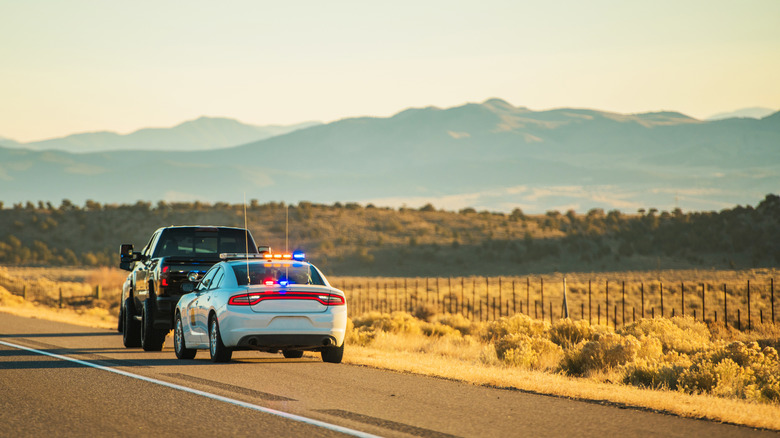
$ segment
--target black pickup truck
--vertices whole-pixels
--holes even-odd
[[[168,332],[172,329],[175,308],[180,296],[193,290],[194,285],[211,266],[220,261],[220,253],[258,253],[258,249],[249,231],[243,228],[200,226],[174,226],[157,229],[141,252],[134,252],[133,244],[122,244],[120,250],[120,269],[131,271],[123,287],[118,329],[122,332],[125,347],[141,347],[147,351],[161,351]]]

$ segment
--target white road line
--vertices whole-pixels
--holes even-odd
[[[13,348],[24,350],[58,359],[67,361],[136,379],[178,390],[198,395],[219,401],[250,409],[294,421],[312,425],[333,431],[357,437],[366,438],[378,438],[378,436],[360,431],[293,414],[280,411],[214,394],[180,385],[159,380],[92,363],[15,344],[0,340],[0,344]]]

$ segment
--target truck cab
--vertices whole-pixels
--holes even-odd
[[[158,351],[162,349],[165,337],[172,328],[175,308],[180,296],[193,290],[194,285],[211,266],[220,261],[220,253],[258,253],[258,249],[249,231],[243,228],[204,226],[173,226],[160,228],[154,232],[148,242],[140,252],[135,252],[133,244],[122,244],[120,248],[120,269],[131,271],[123,289],[119,328],[123,334],[123,340],[126,347],[142,347],[148,351]]]

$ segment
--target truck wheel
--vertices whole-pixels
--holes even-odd
[[[148,298],[144,300],[141,327],[141,346],[146,351],[161,351],[162,349],[167,331],[156,329],[153,326],[153,314],[150,302],[152,298]]]
[[[343,357],[344,349],[344,343],[339,347],[326,347],[321,350],[321,355],[323,362],[330,363],[341,363]]]
[[[118,315],[117,331],[122,334],[123,330],[124,316],[123,310],[124,312],[124,307],[120,305],[119,317]]]
[[[133,302],[133,298],[127,298],[124,303],[123,310],[122,312],[124,321],[123,326],[123,343],[126,348],[136,348],[141,346],[141,327],[138,321],[134,318],[134,314],[132,310]]]
[[[183,323],[181,319],[181,316],[178,312],[176,315],[174,333],[174,350],[176,355],[178,359],[193,359],[195,356],[197,351],[193,349],[186,348],[183,330]]]
[[[282,353],[285,358],[301,358],[303,355],[303,351],[299,350],[282,350]]]
[[[230,362],[232,355],[232,350],[224,346],[219,330],[218,321],[216,315],[211,315],[209,322],[209,340],[211,360],[214,362]]]

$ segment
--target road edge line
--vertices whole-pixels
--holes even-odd
[[[357,437],[364,438],[379,438],[379,436],[314,419],[273,409],[191,388],[173,383],[168,382],[89,362],[28,347],[7,342],[0,340],[0,344],[13,348],[27,351],[61,360],[67,361],[147,382],[186,392],[257,411],[294,421],[311,425]]]

